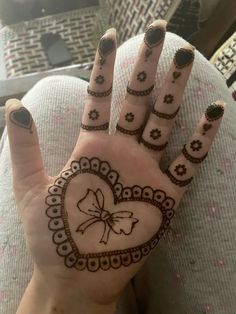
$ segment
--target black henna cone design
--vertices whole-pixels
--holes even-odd
[[[32,128],[33,121],[32,117],[30,113],[25,107],[22,107],[20,108],[11,112],[9,117],[10,117],[11,122],[22,128],[24,128],[30,130],[30,133],[32,133],[31,127]]]
[[[193,62],[194,58],[194,52],[191,50],[184,48],[180,48],[176,53],[174,59],[174,63],[177,68],[181,69],[188,66],[189,65]]]
[[[189,153],[186,148],[186,146],[185,144],[182,150],[182,152],[185,158],[192,163],[197,164],[202,163],[205,159],[207,157],[208,153],[207,152],[204,156],[200,157],[195,157],[189,154]]]
[[[219,119],[223,116],[224,112],[224,107],[221,105],[214,103],[210,105],[207,109],[205,113],[205,116],[208,121],[211,122]]]
[[[171,173],[169,169],[167,169],[165,173],[172,183],[178,186],[183,187],[187,186],[188,185],[192,182],[193,178],[194,177],[190,177],[189,179],[184,180],[180,180],[174,177],[172,173]]]
[[[112,85],[107,91],[101,92],[96,92],[90,89],[88,85],[87,90],[88,94],[92,95],[91,96],[100,98],[109,96],[112,92]]]
[[[68,268],[73,268],[80,271],[87,270],[91,272],[95,272],[101,270],[117,269],[123,266],[125,267],[138,262],[152,251],[156,246],[168,227],[174,214],[175,200],[167,196],[165,192],[161,190],[155,190],[149,186],[141,187],[137,185],[131,186],[124,186],[120,181],[118,172],[111,168],[109,163],[96,157],[90,158],[82,157],[78,160],[72,161],[70,167],[61,173],[52,186],[49,187],[47,196],[45,200],[46,207],[46,214],[49,219],[48,228],[52,234],[52,241],[55,245],[57,254],[64,259],[64,265]],[[134,212],[128,211],[121,211],[116,206],[125,202],[137,202],[146,203],[155,207],[161,211],[163,219],[159,230],[148,240],[140,245],[124,247],[124,249],[109,250],[105,250],[106,243],[110,240],[109,235],[111,231],[115,237],[119,237],[121,233],[127,236],[131,234],[133,229],[139,222]],[[113,208],[106,208],[106,198],[108,196],[103,194],[103,184],[96,188],[85,187],[84,192],[79,195],[78,199],[75,203],[81,216],[84,214],[84,220],[78,222],[77,228],[72,230],[70,214],[66,208],[66,203],[67,191],[70,186],[78,176],[84,177],[84,174],[95,176],[104,184],[106,189],[110,189],[113,200]],[[78,237],[82,240],[84,232],[88,233],[90,229],[90,225],[98,222],[102,220],[104,228],[103,233],[97,233],[97,239],[104,248],[102,251],[96,253],[90,252],[84,253],[79,244]]]
[[[133,136],[141,134],[144,128],[144,125],[142,125],[142,126],[138,128],[133,130],[129,130],[122,127],[121,127],[118,123],[116,127],[117,131],[118,131],[124,134]]]

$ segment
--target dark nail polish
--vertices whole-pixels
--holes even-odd
[[[160,44],[163,40],[165,36],[165,30],[159,27],[155,27],[151,26],[146,32],[145,34],[144,41],[149,48],[152,48]]]
[[[27,129],[31,129],[32,123],[33,121],[31,115],[28,110],[24,107],[21,107],[20,109],[13,111],[10,114],[10,120],[15,124],[19,126]]]
[[[224,112],[224,107],[221,105],[217,104],[213,103],[215,104],[211,104],[207,109],[205,113],[206,118],[209,122],[220,119],[223,116]]]
[[[191,50],[183,48],[180,48],[176,53],[174,59],[175,66],[180,69],[185,67],[192,63],[194,59],[194,52]]]
[[[101,38],[100,42],[99,43],[99,54],[103,57],[107,56],[108,55],[114,51],[116,46],[114,40],[111,38]]]

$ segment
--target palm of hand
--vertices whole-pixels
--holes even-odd
[[[83,289],[90,298],[97,298],[107,300],[119,294],[122,289],[141,266],[148,255],[158,242],[159,230],[163,219],[161,213],[167,208],[169,218],[173,213],[173,207],[177,201],[177,194],[174,185],[170,185],[168,179],[160,170],[155,160],[136,142],[127,137],[116,135],[112,136],[106,134],[100,135],[94,134],[88,135],[82,133],[71,157],[59,176],[50,179],[47,185],[38,187],[39,191],[32,191],[21,204],[22,208],[34,208],[34,212],[24,210],[24,220],[28,243],[37,267],[51,276],[74,282],[77,276],[76,287]],[[103,199],[99,199],[98,190],[102,193]],[[169,219],[164,215],[164,220],[168,223]],[[77,271],[86,269],[85,273]],[[124,191],[120,191],[121,183]],[[102,212],[108,216],[102,217]],[[162,204],[162,208],[156,204]],[[110,169],[106,168],[109,163]],[[37,193],[37,198],[33,197]]]

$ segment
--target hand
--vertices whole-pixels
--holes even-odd
[[[207,154],[221,122],[225,105],[219,101],[209,106],[199,122],[195,132],[180,154],[164,173],[159,169],[159,162],[166,146],[178,112],[185,86],[189,77],[194,59],[194,48],[188,44],[177,51],[163,86],[150,113],[150,94],[153,88],[157,66],[164,40],[166,22],[156,20],[147,30],[132,73],[115,134],[111,135],[108,131],[110,112],[111,90],[116,49],[116,34],[113,29],[109,30],[100,41],[89,85],[87,98],[78,140],[69,160],[59,175],[50,178],[44,170],[39,148],[36,127],[29,112],[16,100],[12,100],[7,103],[7,123],[13,168],[14,188],[17,205],[21,212],[27,243],[35,263],[34,280],[46,280],[49,294],[56,289],[71,289],[73,295],[82,297],[93,304],[114,304],[125,286],[140,268],[163,235],[171,220],[188,185]]]

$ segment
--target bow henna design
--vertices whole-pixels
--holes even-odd
[[[122,211],[116,212],[112,214],[107,210],[104,209],[104,196],[101,190],[99,188],[95,193],[92,189],[88,189],[85,197],[80,200],[77,204],[78,209],[85,214],[92,217],[81,224],[80,224],[76,230],[76,232],[80,232],[83,234],[86,229],[93,224],[99,222],[104,222],[104,231],[101,239],[99,243],[107,244],[109,237],[110,231],[112,231],[116,234],[121,234],[130,235],[135,225],[139,220],[133,217],[133,213],[128,211]]]

